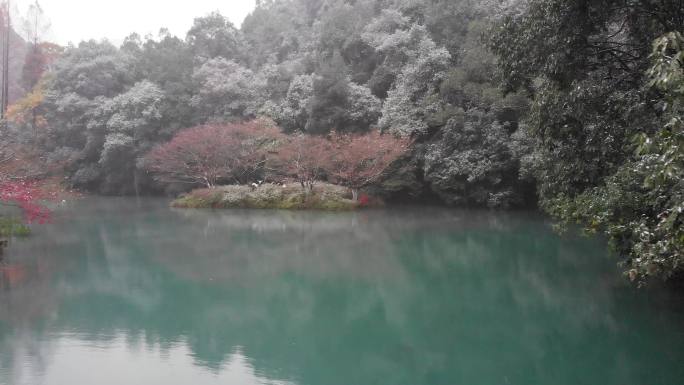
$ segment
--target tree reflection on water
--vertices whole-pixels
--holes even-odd
[[[543,220],[531,214],[413,209],[334,214],[305,212],[168,210],[164,201],[92,198],[75,203],[79,209],[58,215],[55,225],[41,228],[34,238],[16,244],[7,256],[23,272],[14,281],[4,278],[0,301],[0,383],[57,383],[76,379],[93,383],[121,380],[124,371],[129,382],[180,384],[187,375],[197,380],[193,383],[403,384],[500,383],[504,377],[515,384],[534,377],[539,383],[582,384],[588,369],[599,384],[631,383],[655,369],[663,373],[684,374],[675,361],[684,357],[681,346],[668,343],[682,318],[655,307],[623,284],[600,242],[555,236]],[[66,370],[79,361],[95,369],[92,375]],[[648,361],[636,350],[653,354]]]

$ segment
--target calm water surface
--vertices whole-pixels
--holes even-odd
[[[415,209],[338,214],[261,211],[175,211],[164,200],[86,198],[59,212],[54,224],[36,229],[35,237],[14,243],[0,269],[0,385],[172,385],[179,384],[416,385],[541,384],[634,385],[681,384],[684,378],[684,307],[678,298],[663,291],[636,291],[624,285],[600,240],[555,236],[546,220],[532,214]]]

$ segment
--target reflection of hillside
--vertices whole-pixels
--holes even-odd
[[[0,322],[6,322],[12,324],[21,324],[35,322],[43,318],[56,308],[58,304],[58,299],[52,285],[52,279],[54,275],[60,268],[56,260],[43,257],[25,258],[17,261],[7,258],[0,262],[0,310]]]
[[[258,373],[240,350],[236,349],[227,356],[219,371],[203,371],[193,367],[186,357],[192,354],[183,344],[176,344],[163,348],[150,344],[140,346],[125,335],[116,335],[109,340],[106,347],[93,343],[84,344],[81,340],[72,336],[64,336],[57,339],[47,348],[39,341],[23,341],[24,345],[12,353],[18,356],[29,356],[33,359],[29,367],[17,365],[7,372],[1,370],[4,366],[0,366],[0,383],[15,385],[58,384],[92,384],[103,385],[172,383],[193,384],[213,384],[220,385],[229,384],[252,385],[291,385],[285,381],[270,380]],[[120,366],[122,357],[132,357],[132,360],[126,360],[126,370],[122,371]],[[163,360],[158,359],[159,354],[163,356]],[[49,362],[42,361],[49,357]]]
[[[221,282],[238,283],[250,286],[261,284],[260,280],[285,274],[303,275],[315,279],[344,279],[348,278],[370,280],[399,279],[404,273],[391,248],[393,234],[380,223],[368,223],[361,214],[315,215],[304,213],[236,211],[222,215],[203,212],[180,212],[183,225],[177,232],[178,236],[158,242],[151,256],[179,276],[206,281],[210,279]]]
[[[16,314],[39,314],[40,322],[23,322],[27,318],[0,316],[0,370],[7,369],[15,351],[31,349],[40,352],[42,365],[61,365],[54,357],[65,352],[58,347],[47,347],[34,341],[69,338],[116,351],[121,343],[175,357],[178,348],[186,348],[196,363],[220,375],[230,363],[243,356],[262,380],[269,378],[301,384],[419,384],[500,383],[504,373],[512,383],[523,383],[525,378],[535,378],[540,383],[569,384],[584,383],[589,369],[594,383],[638,383],[643,373],[655,370],[677,376],[672,360],[684,354],[672,340],[676,319],[652,317],[644,310],[644,302],[619,287],[611,261],[596,262],[602,253],[599,245],[582,240],[561,240],[551,234],[544,224],[523,214],[507,216],[480,212],[418,211],[329,214],[256,211],[170,211],[159,201],[108,200],[101,202],[86,201],[66,225],[43,228],[39,237],[12,250],[14,261],[30,255],[37,259],[54,258],[65,263],[21,289],[42,293],[48,301],[32,300],[15,290],[1,294],[14,304]],[[9,338],[14,334],[41,336],[30,339]],[[566,373],[568,357],[573,357],[573,370]],[[49,249],[50,256],[34,252]],[[645,352],[654,358],[644,363]]]

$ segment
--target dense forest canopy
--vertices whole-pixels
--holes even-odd
[[[684,251],[684,232],[682,228],[684,205],[684,139],[681,120],[683,48],[684,4],[677,1],[636,1],[532,0],[521,14],[508,15],[498,26],[489,44],[499,58],[504,85],[508,91],[524,89],[531,93],[534,101],[528,117],[529,133],[534,140],[534,172],[542,208],[567,223],[579,222],[591,231],[604,231],[609,235],[625,260],[631,279],[653,276],[669,277],[681,271]]]
[[[388,176],[381,191],[395,197],[436,198],[449,204],[470,204],[495,207],[522,205],[533,199],[530,181],[517,178],[520,161],[528,152],[528,141],[518,122],[529,104],[523,92],[504,96],[499,91],[494,57],[481,42],[490,22],[486,8],[475,2],[365,1],[292,1],[261,1],[239,29],[217,12],[197,19],[184,40],[163,30],[155,37],[129,36],[119,48],[106,41],[88,41],[67,48],[32,94],[42,101],[37,105],[25,103],[31,114],[40,117],[12,125],[15,135],[42,147],[51,161],[67,163],[69,179],[73,186],[107,194],[129,194],[135,192],[158,192],[164,189],[145,172],[140,161],[156,144],[170,140],[178,130],[200,124],[239,121],[269,116],[286,132],[325,135],[334,130],[341,133],[365,133],[376,129],[417,139],[413,152]],[[26,133],[41,131],[36,139]],[[40,127],[28,127],[37,121]]]
[[[160,193],[179,190],[179,186],[154,177],[144,163],[148,153],[190,127],[243,122],[265,117],[274,121],[285,135],[317,137],[380,132],[409,140],[413,146],[369,189],[390,199],[439,202],[449,205],[503,208],[537,204],[564,223],[578,223],[610,235],[631,279],[644,283],[650,277],[670,278],[682,272],[684,189],[681,123],[684,4],[673,0],[261,0],[239,29],[217,12],[197,18],[185,37],[174,36],[164,29],[156,36],[131,35],[118,47],[107,41],[88,41],[62,49],[31,38],[21,42],[27,57],[23,86],[25,96],[11,107],[5,137],[39,152],[46,163],[63,166],[70,186],[104,194]]]

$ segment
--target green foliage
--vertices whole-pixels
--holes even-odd
[[[246,52],[246,46],[241,32],[225,17],[217,12],[214,12],[204,17],[196,18],[193,25],[187,34],[186,40],[194,57],[199,61],[203,61],[220,57],[228,60],[241,61],[245,58]]]
[[[240,65],[233,61],[222,58],[210,59],[194,71],[193,78],[196,82],[197,90],[190,103],[196,108],[203,120],[215,122],[223,122],[251,118],[255,117],[259,108],[264,102],[263,94],[266,86],[265,79],[260,78],[251,70]]]
[[[335,52],[332,58],[328,61],[323,62],[314,77],[313,84],[313,94],[308,106],[308,111],[309,117],[304,130],[311,133],[325,133],[334,129],[344,130],[345,113],[349,97],[349,84],[347,68],[339,52]]]
[[[148,81],[143,81],[136,84],[126,92],[111,99],[101,99],[98,107],[92,110],[90,120],[88,124],[89,143],[97,148],[93,150],[100,158],[87,158],[77,163],[82,167],[91,164],[99,170],[100,191],[109,194],[131,193],[138,189],[139,178],[140,173],[137,166],[138,158],[148,151],[152,144],[158,140],[161,129],[161,112],[165,101],[163,92],[154,84]],[[76,179],[72,181],[77,185],[81,181]]]
[[[346,113],[347,127],[341,131],[363,132],[374,126],[377,122],[381,115],[381,111],[382,103],[379,98],[373,95],[369,88],[350,82],[348,90],[348,101]]]
[[[57,62],[51,76],[51,89],[57,91],[62,95],[77,95],[82,98],[93,99],[99,96],[112,97],[120,93],[129,85],[134,83],[134,74],[129,71],[135,59],[127,53],[120,50],[108,42],[87,41],[75,46],[68,47],[61,59]]]
[[[239,30],[217,12],[197,19],[184,40],[173,36],[163,29],[156,38],[130,35],[119,49],[106,42],[87,42],[69,48],[48,75],[42,110],[47,124],[40,142],[48,158],[66,163],[70,182],[77,187],[110,194],[162,191],[166,186],[140,170],[140,154],[188,127],[219,122],[237,122],[265,115],[276,121],[287,133],[300,132],[315,134],[368,132],[378,126],[386,131],[413,138],[423,151],[415,151],[393,170],[410,177],[411,183],[392,183],[391,194],[438,196],[448,203],[484,205],[504,192],[517,198],[492,200],[503,206],[524,200],[516,178],[527,145],[509,149],[517,142],[511,139],[527,106],[525,95],[500,96],[493,55],[483,46],[481,37],[489,25],[490,10],[468,0],[411,1],[367,0],[261,0]],[[455,122],[462,118],[472,123],[474,132],[467,141],[456,140]],[[459,168],[449,163],[461,153],[479,153]],[[477,170],[489,170],[486,178],[467,178]],[[493,143],[506,142],[511,146],[485,148]],[[467,191],[483,191],[479,194],[463,194]],[[397,181],[397,174],[387,179]]]
[[[274,106],[267,113],[287,131],[291,132],[305,127],[309,118],[308,107],[313,95],[313,75],[299,75],[293,79],[289,86],[286,96],[279,106]]]
[[[522,158],[521,170],[537,179],[541,206],[564,224],[579,224],[589,232],[603,232],[610,238],[631,280],[644,283],[653,278],[667,279],[681,273],[684,236],[682,230],[683,186],[682,93],[684,86],[682,75],[682,38],[680,33],[666,33],[682,30],[683,5],[677,1],[639,2],[534,0],[504,18],[495,30],[490,45],[499,58],[499,65],[508,90],[525,89],[535,96],[528,122],[535,152]]]
[[[190,102],[193,92],[192,86],[193,58],[191,47],[178,37],[172,36],[165,31],[161,31],[158,40],[149,39],[139,45],[137,54],[139,59],[137,66],[140,71],[140,78],[145,79],[157,85],[163,91],[166,101],[160,112],[163,120],[163,127],[170,134],[195,123],[195,115]],[[125,50],[125,45],[121,48]]]
[[[309,118],[305,126],[305,131],[312,133],[325,133],[335,130],[339,132],[362,132],[366,131],[375,124],[380,116],[381,101],[374,96],[368,88],[350,82],[347,68],[340,54],[336,52],[330,61],[324,63],[314,77],[311,97],[308,104],[308,111]]]
[[[480,205],[497,208],[514,206],[523,204],[526,198],[520,194],[525,190],[519,188],[518,164],[513,146],[520,145],[519,141],[511,140],[510,127],[504,127],[489,114],[483,111],[471,110],[450,119],[446,126],[442,131],[440,139],[427,147],[424,166],[425,179],[431,183],[433,190],[446,202],[453,205]]]
[[[276,1],[262,3],[243,21],[242,31],[249,45],[252,65],[259,66],[266,64],[276,64],[289,60],[296,56],[300,48],[306,46],[312,35],[310,24],[306,19],[306,11],[302,1],[290,2]]]
[[[0,216],[0,238],[23,237],[27,236],[31,234],[31,230],[29,226],[28,226],[19,219],[15,217],[7,216]]]
[[[388,92],[388,96],[384,105],[382,118],[379,124],[382,129],[390,131],[403,135],[417,135],[426,134],[430,125],[428,115],[437,113],[443,109],[442,99],[437,98],[439,86],[445,76],[450,57],[446,50],[438,47],[429,37],[425,29],[420,26],[413,26],[408,30],[402,30],[388,37],[395,42],[407,56],[407,62],[399,74],[393,88]]]

